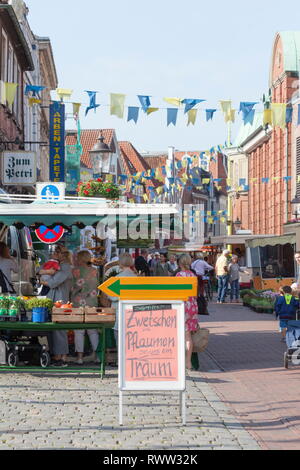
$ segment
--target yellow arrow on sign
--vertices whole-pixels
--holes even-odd
[[[198,281],[196,277],[185,278],[181,277],[123,277],[112,277],[98,287],[102,291],[106,294],[113,297],[118,297],[122,300],[188,300],[189,297],[197,296]]]

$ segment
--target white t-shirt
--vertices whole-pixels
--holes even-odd
[[[214,269],[213,267],[209,265],[206,261],[199,259],[195,261],[194,261],[191,266],[194,271],[195,269],[196,274],[199,276],[203,276],[205,275],[205,271],[207,270],[209,271]]]
[[[12,271],[16,273],[18,273],[18,265],[16,261],[10,258],[8,259],[0,257],[0,268],[10,283],[11,281],[11,273]]]

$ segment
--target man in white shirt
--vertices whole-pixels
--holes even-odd
[[[203,275],[204,277],[206,271],[210,271],[214,269],[214,267],[210,265],[205,261],[203,259],[203,255],[199,253],[197,255],[197,260],[192,263],[191,267],[195,272],[198,278],[199,295],[204,295],[204,288]]]

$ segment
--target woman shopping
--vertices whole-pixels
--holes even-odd
[[[12,284],[11,274],[12,272],[17,273],[19,271],[17,262],[11,257],[10,252],[8,246],[4,242],[0,242],[0,275],[2,272],[1,279],[1,283],[2,293],[8,294],[9,293],[15,293],[14,288]]]
[[[60,262],[60,271],[50,270],[40,270],[40,275],[47,275],[51,276],[46,281],[42,279],[41,284],[48,286],[50,289],[47,295],[53,302],[62,301],[66,303],[70,301],[70,296],[72,281],[71,253],[63,246],[57,246],[54,253],[53,258]],[[52,364],[55,367],[65,367],[68,365],[66,361],[69,352],[67,331],[53,331],[51,338],[50,351],[54,356],[54,360]]]
[[[73,276],[72,293],[71,292],[72,302],[74,307],[86,307],[84,306],[94,307],[98,307],[98,290],[97,290],[99,283],[97,273],[97,269],[92,266],[91,259],[91,254],[86,249],[77,253],[75,260],[75,266],[72,272]],[[75,350],[77,353],[77,364],[82,365],[83,363],[84,344],[85,330],[77,330],[74,332],[75,338]],[[99,362],[99,360],[96,353],[99,341],[98,330],[87,330],[89,338],[93,351],[93,362]]]
[[[185,303],[185,319],[186,341],[186,368],[191,371],[192,367],[192,362],[191,362],[193,350],[192,334],[190,333],[197,331],[198,327],[198,306],[196,297],[190,297]],[[178,263],[180,270],[176,275],[176,277],[196,277],[194,273],[190,270],[192,261],[190,256],[185,254],[180,256]]]

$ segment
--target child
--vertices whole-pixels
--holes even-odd
[[[296,313],[299,307],[299,300],[294,297],[292,289],[290,286],[284,286],[280,288],[280,296],[276,301],[275,306],[276,318],[279,317],[279,328],[282,334],[282,341],[285,341],[285,339],[287,328],[287,321],[296,319]]]
[[[42,267],[41,269],[44,270],[52,270],[59,271],[60,269],[60,265],[58,260],[54,259],[49,259]],[[50,290],[48,286],[43,285],[42,289],[39,295],[42,296],[46,296]],[[42,275],[41,278],[41,280],[46,281],[49,279],[49,275]]]

